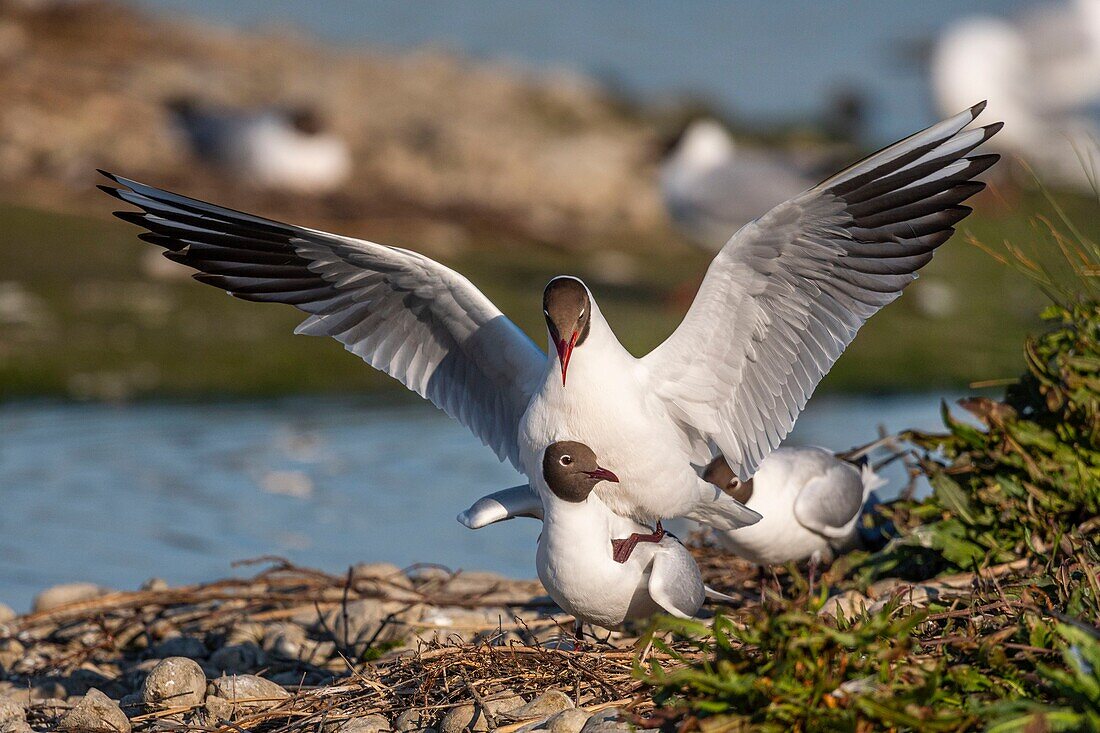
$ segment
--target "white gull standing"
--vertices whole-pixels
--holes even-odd
[[[575,278],[555,278],[543,293],[549,344],[544,354],[467,279],[439,263],[414,252],[273,221],[192,199],[107,173],[121,188],[102,187],[110,194],[143,210],[118,215],[149,230],[142,238],[166,248],[166,256],[201,271],[194,277],[246,300],[289,303],[309,314],[296,332],[331,337],[446,411],[532,480],[540,475],[544,447],[562,439],[581,440],[618,471],[622,484],[596,487],[596,495],[615,513],[647,525],[664,517],[685,516],[724,530],[750,524],[760,517],[702,478],[701,469],[720,453],[743,481],[790,430],[816,386],[868,318],[897,297],[971,209],[959,204],[984,186],[972,179],[995,162],[996,155],[969,155],[1001,126],[966,129],[984,107],[980,104],[862,160],[741,228],[715,257],[691,307],[677,331],[647,356],[637,359],[620,344],[586,286]]]
[[[829,562],[839,555],[861,546],[859,523],[863,508],[872,492],[886,483],[867,462],[860,466],[822,447],[781,447],[773,451],[764,459],[751,480],[740,482],[720,458],[704,472],[707,479],[730,492],[733,496],[762,515],[761,522],[734,532],[719,532],[716,537],[721,545],[735,554],[759,565],[770,565],[809,559],[814,569],[821,562]]]
[[[611,629],[664,612],[686,619],[697,614],[705,598],[733,600],[704,586],[697,564],[688,551],[673,535],[665,534],[659,541],[642,543],[622,561],[616,559],[617,545],[630,534],[649,534],[651,529],[610,511],[592,490],[602,482],[618,483],[618,476],[598,463],[596,455],[582,443],[563,441],[548,446],[544,452],[538,494],[526,484],[483,497],[459,516],[459,521],[472,530],[517,516],[538,517],[544,521],[536,555],[537,573],[548,593],[561,608],[579,620]]]

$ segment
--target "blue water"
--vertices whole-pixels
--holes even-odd
[[[86,580],[117,588],[133,588],[154,575],[176,583],[215,579],[233,573],[231,562],[272,553],[336,573],[359,561],[436,562],[455,568],[493,570],[517,577],[532,577],[538,522],[519,520],[473,532],[455,522],[456,514],[485,493],[519,483],[520,477],[455,422],[425,404],[391,405],[351,400],[299,401],[199,405],[149,404],[135,406],[0,404],[0,601],[25,610],[36,591],[55,583]],[[843,449],[876,437],[876,426],[934,428],[939,425],[938,396],[922,395],[884,398],[816,398],[799,421],[791,441]],[[894,491],[903,483],[899,473],[892,473]]]
[[[648,99],[692,92],[757,122],[815,114],[830,90],[844,84],[865,90],[871,103],[871,142],[884,143],[914,131],[934,119],[919,51],[943,27],[964,16],[980,13],[1006,15],[1030,3],[1019,0],[826,0],[732,2],[717,0],[556,0],[483,0],[471,3],[448,0],[328,0],[314,4],[288,0],[132,0],[148,7],[195,14],[220,23],[247,26],[280,24],[303,28],[314,35],[349,45],[366,44],[404,49],[428,45],[453,49],[477,57],[518,62],[533,69],[568,68],[590,74]]]

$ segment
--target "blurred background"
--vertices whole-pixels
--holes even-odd
[[[97,167],[239,209],[425,252],[466,274],[541,344],[544,338],[538,297],[547,278],[566,271],[585,277],[624,343],[640,355],[667,337],[685,311],[713,253],[741,224],[872,150],[988,97],[984,120],[1008,123],[995,141],[1006,157],[957,234],[900,300],[871,321],[819,389],[790,441],[841,449],[876,438],[877,430],[937,427],[941,401],[1022,370],[1021,335],[1037,327],[1044,296],[974,244],[1057,246],[1048,224],[1064,213],[1089,237],[1099,230],[1091,172],[1100,85],[1100,4],[1095,0],[872,1],[759,3],[488,0],[480,3],[252,0],[0,0],[0,578],[0,600],[23,609],[36,589],[75,579],[128,588],[155,574],[176,583],[227,575],[231,561],[271,553],[336,572],[356,561],[432,562],[530,577],[537,523],[522,520],[475,533],[455,524],[454,515],[482,494],[520,482],[518,476],[457,425],[330,341],[290,335],[301,315],[291,308],[245,303],[198,284],[109,214],[118,204],[95,190]]]

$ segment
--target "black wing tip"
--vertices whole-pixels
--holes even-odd
[[[985,126],[982,129],[986,132],[982,141],[983,143],[1002,130],[1005,123],[1002,121],[998,121]]]
[[[104,169],[100,168],[95,168],[96,172],[116,183],[123,185],[117,175],[110,172]],[[103,187],[99,186],[101,188]]]
[[[971,163],[968,167],[968,176],[972,177],[980,174],[987,170],[999,161],[1001,157],[998,153],[990,153],[968,157],[967,160]]]
[[[969,111],[973,118],[978,117],[986,108],[989,100],[982,100],[970,108]]]
[[[228,288],[224,278],[224,276],[211,274],[202,272],[197,272],[192,275],[193,279],[201,283],[214,286],[227,291],[228,293]]]
[[[119,200],[123,200],[121,193],[121,189],[97,183],[96,188],[105,193]],[[115,212],[116,216],[119,212]]]

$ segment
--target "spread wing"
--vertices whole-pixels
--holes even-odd
[[[795,519],[806,528],[830,538],[841,538],[846,536],[859,516],[867,495],[859,470],[847,463],[837,462],[820,475],[807,482],[796,498],[793,508]]]
[[[967,156],[1002,127],[998,124],[965,131],[984,107],[983,103],[880,151],[774,209],[740,229],[716,256],[684,321],[668,339],[642,360],[649,368],[652,392],[664,401],[702,465],[711,459],[711,446],[717,446],[742,482],[753,474],[761,459],[787,435],[814,389],[868,318],[897,297],[954,231],[953,227],[971,211],[960,203],[984,187],[972,179],[998,160],[996,155]]]
[[[165,248],[165,256],[199,270],[194,279],[216,286],[244,300],[292,304],[309,315],[295,333],[332,336],[346,348],[432,402],[468,428],[499,456],[518,467],[518,423],[545,368],[545,354],[465,277],[418,253],[277,222],[181,196],[104,172],[123,188],[99,187],[142,211],[115,212],[118,217],[148,229],[140,238]]]

